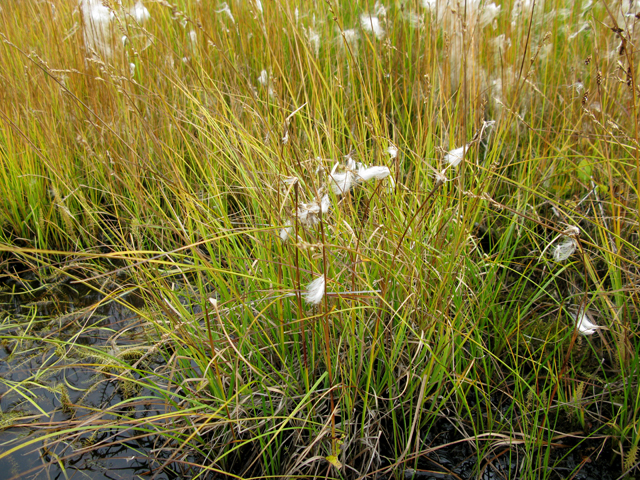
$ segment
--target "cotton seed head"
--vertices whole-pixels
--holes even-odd
[[[305,300],[309,303],[314,305],[318,305],[322,300],[324,296],[325,288],[325,279],[324,274],[310,283],[307,287],[305,295]]]
[[[378,17],[374,15],[362,14],[360,18],[361,24],[362,29],[368,32],[372,32],[378,39],[383,39],[385,36],[385,32],[381,25]]]
[[[139,23],[145,22],[150,18],[150,14],[148,10],[140,0],[135,5],[135,6],[130,9],[130,13],[133,18]]]
[[[353,186],[355,178],[354,173],[350,171],[346,171],[342,173],[331,173],[330,177],[331,188],[335,195],[343,195],[350,191]]]
[[[220,10],[217,10],[216,13],[223,13],[227,15],[230,19],[232,23],[235,23],[235,20],[229,7],[227,3],[225,2],[221,4],[220,5]]]
[[[571,317],[572,317],[578,331],[583,335],[592,335],[595,331],[601,327],[594,323],[593,322],[586,312],[578,311],[578,314],[570,313]]]
[[[469,148],[470,146],[466,145],[450,151],[445,155],[445,161],[451,165],[452,167],[456,167],[460,164]]]
[[[558,244],[554,250],[553,254],[554,260],[558,262],[562,262],[566,260],[575,252],[576,248],[576,244],[573,239],[569,239],[564,242],[560,244]]]
[[[446,183],[447,179],[446,175],[444,170],[442,171],[436,171],[435,176],[436,183],[436,187],[438,187],[443,184]]]
[[[381,166],[375,166],[368,168],[359,170],[358,175],[363,181],[368,181],[375,178],[376,179],[381,180],[385,178],[391,174],[389,168]]]
[[[259,78],[258,76],[258,81],[261,85],[265,86],[268,84],[269,80],[269,76],[266,70],[263,69],[261,72]]]
[[[316,226],[320,221],[320,215],[328,212],[330,207],[330,198],[325,194],[320,201],[311,202],[307,204],[303,203],[298,205],[297,214],[299,222],[306,226]]]
[[[574,226],[568,226],[563,233],[568,236],[575,237],[579,236],[580,234],[580,230],[578,227]]]
[[[287,241],[289,237],[292,230],[291,222],[289,219],[285,224],[286,226],[280,230],[279,235],[282,241],[285,242]]]

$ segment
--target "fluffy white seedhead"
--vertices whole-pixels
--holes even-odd
[[[353,49],[357,48],[357,44],[359,39],[359,34],[357,30],[355,29],[350,29],[342,31],[342,38],[343,36],[345,42]]]
[[[298,219],[302,225],[309,226],[316,226],[320,221],[320,215],[328,212],[330,207],[330,198],[325,194],[319,202],[317,200],[306,204],[302,203],[298,205],[297,213]]]
[[[382,27],[378,16],[374,15],[366,14],[362,14],[360,18],[361,25],[362,29],[368,32],[372,32],[378,39],[383,39],[385,36],[385,31]]]
[[[386,16],[387,12],[387,9],[383,4],[378,1],[376,1],[374,8],[375,14],[379,16]]]
[[[576,314],[570,312],[571,317],[572,317],[578,331],[583,335],[592,335],[595,331],[601,327],[594,323],[588,315],[587,313],[580,311]]]
[[[489,2],[491,3],[486,4],[482,7],[480,11],[479,22],[481,26],[485,26],[493,22],[500,12],[502,6],[498,6],[493,2]]]
[[[572,237],[576,237],[580,235],[580,230],[578,227],[574,226],[568,226],[563,233],[568,236]]]
[[[368,181],[374,179],[382,180],[390,175],[390,171],[388,167],[380,166],[374,166],[369,168],[363,169],[358,170],[358,177],[364,181]]]
[[[220,9],[215,12],[218,13],[223,13],[227,15],[233,24],[234,22],[235,24],[235,20],[229,7],[227,3],[225,2],[220,4]]]
[[[555,261],[560,262],[567,260],[576,250],[576,242],[572,239],[568,239],[562,243],[558,244],[554,250],[553,255]]]
[[[288,239],[293,228],[291,225],[291,220],[286,220],[288,221],[284,224],[287,225],[282,229],[280,230],[279,235],[282,241],[286,242]]]
[[[343,195],[350,191],[354,184],[355,176],[353,172],[349,171],[346,171],[342,173],[337,173],[335,172],[330,174],[330,182],[332,191],[337,195]]]
[[[355,185],[357,169],[361,167],[361,164],[357,163],[350,157],[348,157],[344,172],[338,172],[336,171],[340,163],[335,164],[329,176],[330,178],[330,185],[333,192],[337,195],[345,195]]]
[[[80,4],[80,8],[83,18],[83,33],[85,44],[88,48],[93,50],[107,57],[112,57],[111,39],[113,32],[111,23],[116,14],[110,8],[106,6],[99,0],[81,0]]]
[[[264,86],[267,86],[269,81],[269,76],[267,71],[263,69],[257,79],[260,84]]]
[[[338,164],[335,165],[329,177],[332,190],[336,195],[344,195],[359,183],[369,181],[373,179],[382,180],[390,175],[390,171],[388,167],[380,166],[367,167],[367,166],[355,161],[351,158],[349,158],[344,172],[338,173],[336,171]]]
[[[445,155],[445,161],[453,167],[455,167],[460,164],[469,148],[469,145],[466,145],[450,151]]]
[[[309,303],[315,305],[319,305],[322,300],[324,296],[325,290],[325,277],[326,276],[322,275],[310,283],[307,287],[305,295],[305,300]]]
[[[189,33],[189,37],[192,44],[197,44],[197,33],[195,30],[191,30]]]
[[[323,214],[328,212],[330,207],[331,203],[330,199],[328,195],[324,195],[321,200],[321,210]]]
[[[321,39],[320,35],[316,30],[310,27],[305,31],[308,42],[314,53],[316,57],[318,57],[321,43]]]
[[[434,175],[435,179],[436,186],[438,187],[443,184],[447,182],[447,178],[444,170],[441,171],[436,171]]]
[[[438,0],[422,0],[422,4],[423,8],[430,10],[432,10],[436,8],[437,6]]]
[[[139,23],[145,22],[150,19],[150,14],[148,10],[140,0],[129,10],[130,15]]]
[[[392,145],[390,145],[387,150],[392,159],[398,158],[397,157],[398,153],[398,149],[396,146]]]

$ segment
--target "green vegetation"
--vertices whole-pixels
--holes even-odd
[[[107,20],[90,25],[86,4],[55,0],[5,3],[0,11],[0,259],[6,293],[34,303],[20,319],[4,313],[0,333],[9,366],[2,376],[3,393],[21,398],[0,415],[4,432],[23,431],[5,442],[0,458],[35,449],[67,475],[70,459],[113,443],[154,437],[158,459],[154,467],[206,478],[222,472],[234,478],[374,478],[374,471],[403,478],[443,445],[437,438],[445,423],[452,428],[451,443],[471,450],[475,476],[507,457],[518,469],[512,478],[569,478],[593,462],[611,458],[612,470],[629,473],[637,467],[640,421],[638,317],[640,262],[638,212],[640,183],[638,21],[625,2],[505,0],[500,6],[468,0],[376,3],[324,1],[148,1],[149,20],[111,2]],[[135,319],[107,326],[91,315],[97,304],[73,314],[56,307],[61,291],[71,286],[103,293],[102,303],[137,298]],[[106,383],[115,387],[111,403],[90,406],[83,399]],[[94,385],[73,389],[66,372],[81,368],[93,372]],[[47,408],[35,392],[43,388],[57,399]],[[94,332],[106,341],[87,345],[77,338]],[[567,469],[563,461],[576,452],[582,460]],[[365,182],[364,166],[380,168]],[[23,373],[17,381],[7,375],[18,368]],[[344,193],[337,186],[356,183]],[[36,356],[41,367],[28,368]]]

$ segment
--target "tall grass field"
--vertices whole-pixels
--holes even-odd
[[[82,478],[76,463],[91,454],[124,444],[149,465],[129,478],[332,479],[506,478],[531,479],[602,478],[638,478],[640,461],[640,225],[640,3],[626,0],[388,0],[384,1],[291,0],[21,0],[0,3],[0,346],[0,463],[13,465],[8,478]],[[134,314],[118,323],[101,323],[96,308],[116,303]],[[98,300],[74,311],[59,307],[68,293]],[[88,400],[107,386],[113,394],[101,404]],[[37,468],[19,466],[27,454],[40,458]],[[80,370],[91,377],[83,384],[73,383]]]

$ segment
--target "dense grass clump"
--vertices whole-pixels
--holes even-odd
[[[46,462],[63,468],[86,452],[133,439],[154,439],[155,470],[177,471],[186,476],[373,478],[378,472],[402,478],[412,470],[433,469],[439,449],[455,444],[472,459],[469,475],[482,475],[509,458],[510,478],[568,478],[598,461],[625,475],[637,467],[640,424],[638,315],[640,158],[637,13],[625,2],[431,0],[381,3],[316,1],[148,1],[145,6],[112,2],[55,0],[8,3],[0,11],[1,52],[0,59],[0,257],[5,285],[36,298],[82,283],[104,295],[102,302],[135,298],[136,323],[104,327],[88,319],[83,323],[53,309],[46,312],[58,331],[35,315],[3,320],[3,344],[51,354],[50,362],[4,387],[24,400],[3,413],[3,425],[25,428],[34,434],[14,437],[0,457],[38,447],[52,454]],[[85,368],[97,375],[81,395],[70,395],[66,380],[48,375],[54,369]],[[88,405],[87,395],[104,383],[115,385],[113,396],[104,405]],[[84,345],[76,340],[91,329],[108,333],[105,345]],[[60,402],[45,409],[31,390],[46,387]]]

